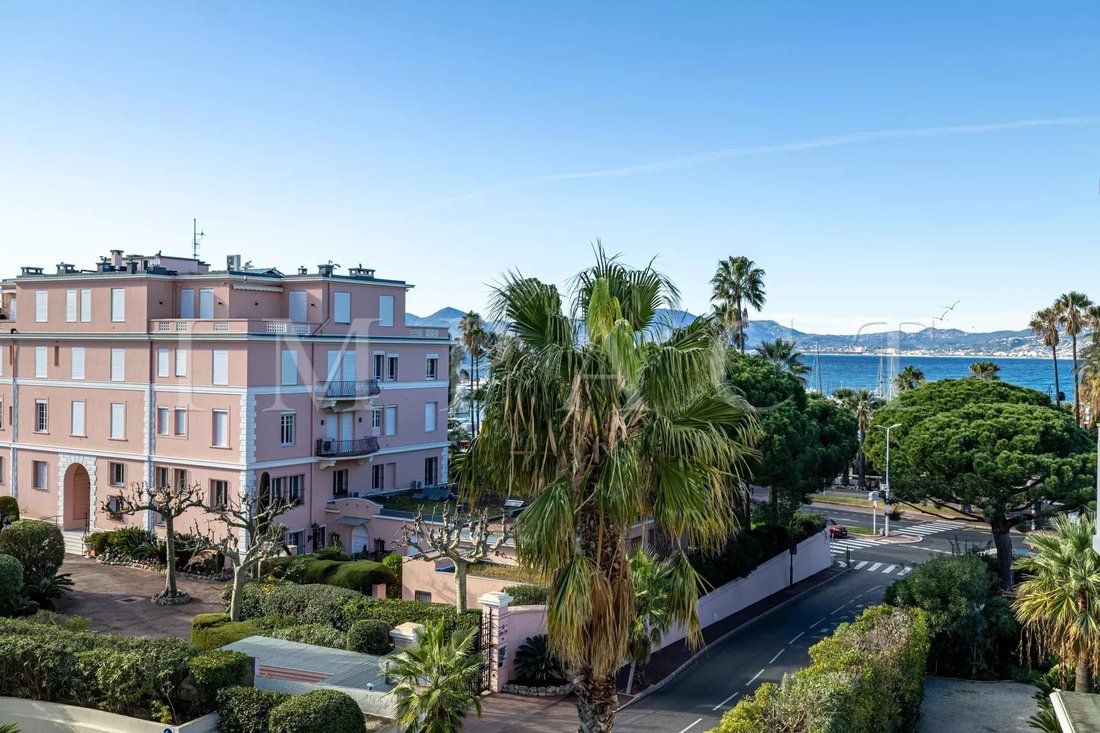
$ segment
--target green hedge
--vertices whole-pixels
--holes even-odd
[[[64,559],[64,542],[61,530],[50,522],[32,519],[21,519],[0,531],[0,550],[14,556],[23,566],[24,582],[29,585],[35,584],[42,579],[55,574],[60,568]]]
[[[771,730],[806,731],[816,733],[907,733],[914,728],[920,706],[929,644],[929,635],[924,613],[918,609],[899,609],[884,605],[867,609],[855,622],[840,625],[834,633],[810,648],[811,665],[791,675],[785,675],[781,684],[766,683],[724,715],[719,726],[712,730],[718,733],[754,733]]]
[[[268,721],[271,711],[292,696],[286,693],[256,689],[251,687],[230,687],[218,691],[216,698],[216,705],[219,716],[219,725],[218,729],[220,733],[268,733],[269,729]]]
[[[346,645],[348,650],[380,656],[388,653],[394,648],[390,634],[392,627],[384,621],[372,619],[362,619],[351,624],[347,633]]]
[[[337,649],[345,649],[347,645],[347,634],[339,629],[323,624],[296,624],[282,628],[277,628],[271,631],[260,631],[263,635],[279,639],[301,643]]]
[[[28,600],[24,592],[24,581],[23,566],[15,556],[0,553],[0,616],[10,616],[19,614],[28,608]],[[30,609],[34,608],[33,604]]]
[[[216,649],[239,640],[256,635],[263,635],[261,628],[252,621],[230,622],[228,613],[208,613],[197,615],[192,622],[191,642],[200,650],[207,650]]]
[[[731,536],[724,548],[716,553],[703,553],[695,551],[689,554],[690,563],[708,585],[708,588],[715,588],[733,580],[746,576],[762,563],[790,548],[791,535],[786,528],[772,525],[760,525]]]
[[[20,513],[17,500],[11,496],[0,496],[0,525],[5,519],[9,519],[14,522],[20,519]]]
[[[317,689],[302,695],[292,695],[269,712],[268,729],[270,733],[363,733],[365,727],[363,714],[353,699],[347,694],[335,690]]]
[[[250,684],[252,680],[250,673],[252,669],[249,656],[240,652],[221,650],[210,650],[197,655],[189,660],[188,667],[196,685],[205,698],[204,705],[209,708],[214,707],[217,694],[219,690],[232,686]]]
[[[393,574],[395,578],[395,583],[391,585],[387,586],[387,597],[393,599],[400,599],[402,592],[402,583],[403,557],[399,554],[395,552],[391,552],[383,558],[383,563]]]
[[[512,605],[520,606],[531,605],[544,605],[547,603],[549,588],[545,586],[522,584],[503,588],[503,592],[506,593],[512,597]]]
[[[324,550],[320,552],[272,559],[264,562],[263,570],[272,579],[301,584],[326,584],[370,594],[374,584],[384,583],[389,587],[399,586],[398,578],[386,564],[367,560],[349,560],[344,556],[329,550]]]

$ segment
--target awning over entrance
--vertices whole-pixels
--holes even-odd
[[[347,526],[360,526],[366,524],[368,520],[364,518],[352,517],[341,517],[334,523]]]

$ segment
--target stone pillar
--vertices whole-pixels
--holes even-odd
[[[397,626],[391,630],[390,635],[394,643],[396,649],[403,649],[417,646],[417,632],[425,628],[422,624],[418,624],[414,622],[407,622]]]
[[[385,599],[387,596],[387,584],[383,583],[372,584],[372,591],[371,593],[372,597]]]
[[[490,670],[490,691],[499,693],[506,682],[505,665],[509,654],[514,655],[516,651],[508,648],[508,612],[512,597],[505,592],[493,591],[485,594],[478,598],[478,602],[481,606],[483,615],[482,624],[489,627],[489,644],[481,651],[486,657]]]

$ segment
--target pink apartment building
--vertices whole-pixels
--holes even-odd
[[[103,506],[133,482],[199,482],[212,499],[255,488],[266,478],[275,494],[302,501],[282,518],[289,528],[287,542],[304,552],[329,544],[336,535],[348,551],[391,549],[393,530],[372,538],[369,523],[379,506],[357,498],[382,491],[443,483],[447,477],[447,421],[448,335],[446,330],[405,326],[406,282],[375,277],[373,270],[357,267],[338,275],[331,264],[290,274],[240,264],[240,256],[229,256],[225,270],[216,271],[200,260],[180,257],[126,255],[115,249],[91,271],[60,263],[53,274],[31,266],[0,285],[0,494],[15,496],[24,517],[48,518],[62,525],[70,551],[77,551],[83,532],[136,524],[155,530],[158,517],[114,515]],[[180,530],[189,529],[198,516],[180,522]]]

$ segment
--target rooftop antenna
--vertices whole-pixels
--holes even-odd
[[[205,235],[204,231],[199,231],[197,224],[197,218],[193,220],[193,238],[192,242],[193,254],[193,259],[198,260],[198,254],[200,242]]]

